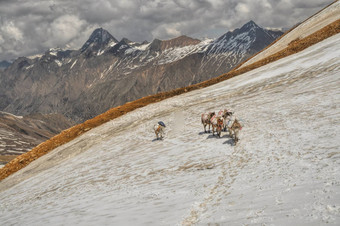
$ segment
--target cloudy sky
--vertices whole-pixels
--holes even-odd
[[[146,40],[151,41],[155,38],[162,39],[168,39],[182,35],[186,35],[200,39],[218,37],[228,31],[236,28],[251,20],[263,27],[278,28],[288,28],[312,15],[319,10],[331,3],[334,0],[0,0],[0,61],[14,59],[20,56],[27,56],[45,52],[48,48],[57,47],[76,49],[80,48],[95,28],[101,27],[107,30],[118,40],[124,37],[139,42]]]

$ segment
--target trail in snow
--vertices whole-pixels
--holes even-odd
[[[71,225],[75,224],[88,225],[98,224],[123,225],[162,225],[218,223],[228,225],[254,224],[287,225],[291,223],[298,225],[340,225],[340,138],[340,109],[340,33],[299,53],[210,87],[185,94],[139,109],[92,130],[35,161],[25,168],[0,183],[0,223],[6,225]],[[220,138],[204,133],[199,114],[206,111],[217,111],[222,108],[232,108],[245,125],[240,134],[240,141],[236,147],[226,133]],[[161,120],[167,124],[166,137],[163,141],[156,141],[152,126]]]

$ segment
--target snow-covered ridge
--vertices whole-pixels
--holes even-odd
[[[58,52],[65,51],[61,48],[57,47],[58,48],[51,48],[46,52],[49,54],[55,56],[57,56]]]
[[[32,59],[32,60],[37,58],[41,58],[44,54],[34,54],[36,55],[27,56],[28,59]]]
[[[229,32],[225,35],[216,40],[210,39],[202,41],[184,36],[164,41],[158,40],[163,47],[152,48],[152,43],[138,43],[132,42],[125,38],[118,42],[115,38],[102,28],[97,29],[92,33],[90,37],[80,50],[79,52],[74,51],[71,55],[61,48],[52,48],[47,51],[43,57],[44,62],[48,62],[52,61],[60,67],[69,67],[70,70],[74,67],[74,62],[84,53],[86,56],[101,57],[112,54],[118,54],[121,59],[117,62],[113,63],[114,67],[119,66],[124,72],[121,74],[129,74],[129,70],[134,70],[137,68],[142,67],[152,62],[153,65],[162,65],[178,61],[190,55],[197,53],[201,53],[212,56],[213,58],[206,59],[205,65],[213,63],[218,59],[218,65],[223,65],[223,61],[227,61],[231,64],[236,64],[241,59],[247,56],[249,48],[256,38],[253,33],[257,29],[263,29],[251,21],[241,27],[242,33],[236,33],[241,29],[237,29],[233,32]],[[25,68],[31,70],[33,64]],[[215,59],[214,55],[224,56]],[[233,34],[228,36],[229,33]]]
[[[165,64],[177,61],[187,56],[195,53],[204,52],[206,49],[213,41],[212,39],[207,39],[195,45],[190,45],[182,47],[171,48],[166,50],[159,56],[159,61],[158,59],[157,64],[162,65],[160,64]]]
[[[227,37],[223,39],[219,40],[207,39],[195,45],[190,45],[182,47],[176,47],[167,49],[163,51],[158,54],[154,54],[150,53],[150,44],[140,45],[142,46],[131,47],[124,51],[126,55],[132,55],[136,58],[144,55],[148,60],[145,62],[149,62],[155,60],[156,64],[160,65],[165,64],[171,63],[182,59],[185,57],[195,53],[217,54],[229,56],[234,53],[239,57],[244,56],[252,43],[255,41],[255,37],[250,35],[251,30],[243,33],[237,34],[235,36]],[[135,54],[137,50],[142,53]]]
[[[246,53],[249,48],[251,43],[255,40],[250,34],[249,36],[249,32],[245,32],[235,35],[237,36],[233,36],[219,40],[213,42],[208,53],[209,54],[217,54],[227,52],[229,52],[237,49],[237,51],[235,52]]]

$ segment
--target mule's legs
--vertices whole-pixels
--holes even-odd
[[[239,131],[237,128],[234,132],[235,139],[234,137],[235,145],[236,145],[239,140]]]
[[[227,128],[230,138],[231,137],[232,139],[232,131],[230,127]]]

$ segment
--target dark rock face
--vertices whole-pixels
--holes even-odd
[[[81,47],[80,51],[83,52],[90,49],[93,51],[97,51],[102,48],[105,48],[110,42],[117,43],[118,41],[107,31],[102,28],[99,28],[95,30],[94,31],[89,38],[85,44]]]
[[[40,58],[30,59],[23,57],[18,59],[4,71],[0,72],[0,110],[19,115],[24,115],[36,112],[45,114],[52,113],[60,113],[77,122],[81,122],[97,115],[111,108],[142,97],[148,95],[194,84],[212,78],[229,71],[238,64],[265,47],[282,34],[270,31],[257,26],[254,22],[250,21],[239,29],[227,33],[215,40],[202,41],[184,36],[164,41],[156,39],[152,42],[135,43],[125,38],[119,41],[102,28],[96,29],[81,49],[76,51],[56,49],[49,50]]]

